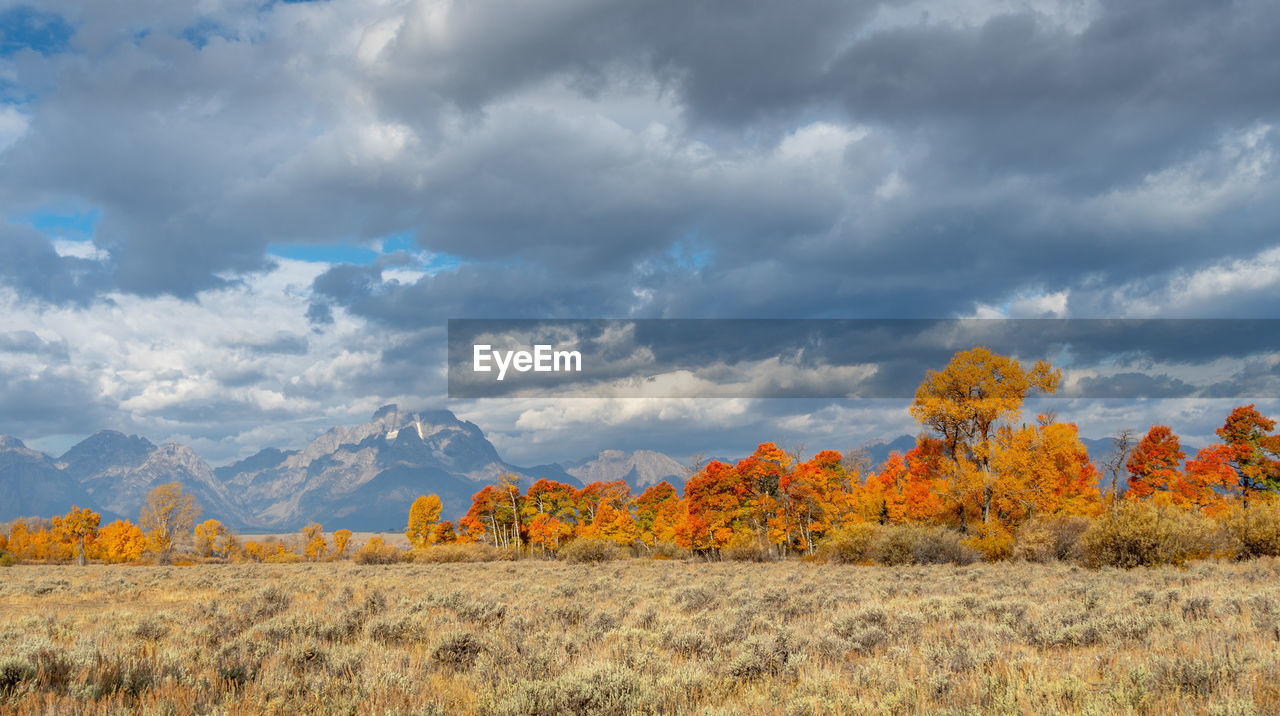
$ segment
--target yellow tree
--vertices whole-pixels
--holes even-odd
[[[318,523],[312,523],[301,529],[301,534],[304,541],[303,556],[309,561],[319,561],[324,558],[328,551],[328,546],[323,533],[323,527]]]
[[[350,545],[350,540],[353,534],[351,530],[347,529],[338,529],[333,534],[333,554],[336,559],[343,559]]]
[[[55,518],[56,531],[74,543],[77,549],[77,561],[80,566],[84,566],[86,562],[86,539],[90,540],[97,534],[97,530],[100,520],[100,515],[88,508],[81,508],[73,505],[71,511],[66,515],[60,518]]]
[[[1016,431],[1006,428],[999,430],[993,457],[993,465],[998,476],[997,505],[998,519],[1010,526],[1036,514],[1068,514],[1092,516],[1101,511],[1101,495],[1097,486],[1099,476],[1078,436],[1076,424],[1051,422],[1042,416],[1041,424],[1035,427],[1027,426]]]
[[[405,533],[412,546],[416,548],[424,548],[433,541],[435,524],[440,520],[442,508],[441,500],[436,494],[420,496],[411,504],[408,523]]]
[[[945,455],[953,461],[961,474],[967,473],[976,482],[970,489],[977,490],[982,524],[990,522],[997,477],[991,466],[993,437],[999,422],[1015,420],[1020,414],[1025,399],[1034,391],[1054,393],[1062,374],[1043,361],[1037,361],[1031,369],[1025,371],[1017,360],[996,354],[983,346],[956,353],[943,371],[929,371],[916,393],[910,412],[917,420],[940,435]]]
[[[180,483],[172,482],[155,487],[147,493],[140,514],[140,525],[147,534],[150,547],[166,556],[175,548],[175,538],[192,532],[195,521],[203,511],[193,497],[185,493]]]
[[[228,532],[225,526],[216,519],[209,519],[196,526],[194,530],[194,545],[196,553],[202,557],[209,557],[218,551]]]
[[[100,529],[92,547],[94,557],[112,563],[129,562],[138,559],[146,548],[147,540],[142,531],[130,522],[123,520],[117,520]]]

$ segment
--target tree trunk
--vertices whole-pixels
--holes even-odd
[[[82,567],[86,565],[85,542],[85,538],[82,534],[79,538],[79,547],[77,561],[78,565]]]

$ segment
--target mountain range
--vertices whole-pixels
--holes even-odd
[[[336,426],[299,449],[268,448],[227,466],[213,469],[189,447],[176,443],[155,444],[144,438],[106,429],[94,434],[56,458],[28,448],[19,439],[0,435],[0,522],[23,516],[63,514],[74,504],[95,508],[107,520],[122,517],[135,518],[149,489],[176,480],[203,505],[203,518],[215,518],[236,529],[259,531],[292,531],[314,520],[330,528],[379,531],[401,529],[411,503],[420,494],[436,493],[442,499],[444,515],[455,518],[467,512],[473,494],[505,473],[515,473],[527,484],[543,477],[577,486],[596,480],[626,480],[637,492],[661,480],[682,478],[684,472],[677,461],[654,451],[628,452],[609,450],[565,468],[555,464],[524,467],[505,462],[477,425],[459,419],[447,410],[406,412],[391,404],[378,410],[370,421],[352,428]]]

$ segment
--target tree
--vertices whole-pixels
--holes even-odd
[[[1134,448],[1126,464],[1130,477],[1126,498],[1149,498],[1156,492],[1173,492],[1182,478],[1181,466],[1186,454],[1182,451],[1178,436],[1166,425],[1153,425],[1142,439]]]
[[[1134,444],[1136,435],[1134,430],[1127,428],[1122,428],[1116,432],[1112,439],[1112,450],[1102,461],[1102,465],[1111,478],[1110,492],[1108,496],[1108,504],[1113,508],[1119,495],[1118,488],[1118,477],[1122,469],[1125,469],[1131,449]]]
[[[202,509],[192,496],[185,493],[180,483],[172,482],[155,487],[147,493],[140,514],[140,525],[147,534],[150,547],[166,557],[175,547],[175,538],[192,532],[195,520],[200,516]]]
[[[1054,393],[1062,374],[1043,361],[1037,361],[1031,369],[1024,371],[1018,361],[992,352],[983,346],[956,353],[943,371],[929,371],[917,390],[910,410],[913,417],[941,436],[945,455],[953,461],[970,464],[978,483],[981,520],[984,525],[990,521],[995,479],[991,467],[992,447],[991,442],[997,422],[1014,420],[1020,415],[1023,403],[1033,391]]]
[[[352,531],[348,529],[338,529],[333,534],[333,551],[334,557],[340,559],[345,557],[345,554],[349,547],[352,535]]]
[[[1280,435],[1270,434],[1276,428],[1276,421],[1261,415],[1255,408],[1254,404],[1234,408],[1223,426],[1215,432],[1231,450],[1228,462],[1236,474],[1238,486],[1245,507],[1248,506],[1251,493],[1263,490],[1280,490]]]
[[[226,527],[216,519],[209,519],[201,523],[194,528],[194,547],[197,554],[202,557],[209,557],[218,552],[224,547],[223,543],[228,533]]]
[[[676,524],[679,518],[679,497],[673,486],[666,481],[662,481],[648,488],[634,500],[636,511],[636,523],[641,543],[651,548],[660,542],[674,542]]]
[[[142,530],[130,522],[123,520],[117,520],[100,529],[92,547],[94,557],[112,563],[130,562],[138,559],[146,548],[147,540]]]
[[[420,496],[412,503],[409,514],[409,518],[405,533],[414,548],[424,548],[433,541],[435,524],[439,521],[442,509],[442,504],[440,499],[437,495],[433,494],[428,496]]]
[[[328,546],[324,537],[323,527],[318,523],[312,523],[301,529],[301,535],[304,543],[303,550],[303,556],[309,561],[321,561],[328,552]]]
[[[100,520],[100,515],[88,508],[82,508],[74,505],[69,513],[55,522],[60,527],[60,532],[76,544],[77,550],[76,558],[79,565],[84,566],[86,562],[86,540],[91,539],[97,534],[97,530]]]

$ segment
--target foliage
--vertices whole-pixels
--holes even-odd
[[[574,563],[596,563],[621,559],[624,555],[623,550],[613,541],[591,538],[581,538],[573,541],[561,548],[557,555],[559,559]]]
[[[879,530],[877,526],[871,523],[855,523],[832,530],[821,544],[820,554],[829,561],[844,564],[859,564],[872,562],[875,558],[874,548]]]
[[[202,557],[221,556],[226,556],[227,542],[229,532],[222,523],[214,519],[209,519],[195,526],[193,533],[194,543],[194,549],[197,555]]]
[[[436,536],[435,528],[440,519],[442,508],[441,500],[436,494],[419,496],[412,504],[405,533],[411,545],[416,548],[422,548],[433,542]]]
[[[90,550],[90,557],[110,563],[118,563],[131,562],[139,559],[146,548],[147,542],[146,537],[140,528],[125,520],[116,520],[99,530],[98,535]]]
[[[1077,515],[1049,515],[1033,518],[1020,526],[1016,533],[1011,557],[1030,562],[1045,563],[1055,561],[1079,561],[1081,554],[1081,538],[1092,522],[1088,517]]]
[[[338,529],[333,534],[333,544],[332,548],[333,556],[339,559],[344,558],[349,547],[349,543],[353,533],[348,529]]]
[[[175,541],[180,536],[192,533],[195,520],[200,516],[202,509],[192,496],[185,493],[182,486],[178,481],[157,486],[148,492],[140,512],[139,525],[147,533],[149,547],[158,552],[166,553],[175,548]]]
[[[516,555],[513,550],[494,547],[490,545],[477,543],[468,544],[440,544],[412,551],[412,560],[419,563],[448,563],[489,562],[515,559]]]
[[[353,555],[353,560],[358,564],[381,565],[397,563],[403,561],[403,554],[392,545],[386,544],[384,539],[378,535],[374,535],[359,549]]]
[[[1167,500],[1149,501],[1124,501],[1092,523],[1081,538],[1082,560],[1089,566],[1109,566],[1125,568],[1162,565],[1183,565],[1189,560],[1208,556],[1214,550],[1214,523],[1203,516],[1180,508]]]
[[[1222,522],[1231,549],[1237,557],[1243,559],[1266,556],[1275,557],[1280,556],[1280,501],[1273,499],[1263,502],[1255,501],[1247,506],[1238,508],[1226,515]]]

